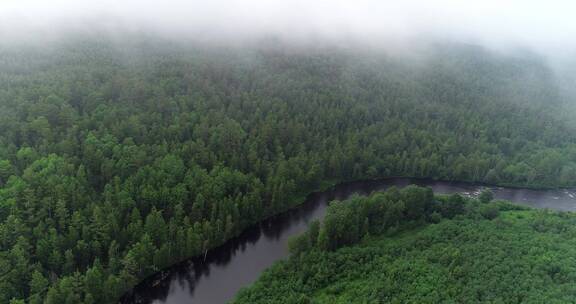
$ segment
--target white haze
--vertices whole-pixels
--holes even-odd
[[[391,39],[420,39],[421,37],[464,41],[482,44],[494,48],[505,48],[527,47],[541,52],[567,55],[576,49],[576,1],[486,0],[478,1],[456,0],[413,0],[397,1],[381,0],[223,0],[190,1],[178,0],[96,0],[92,1],[72,0],[0,0],[0,37],[2,42],[25,37],[31,40],[38,40],[57,36],[62,33],[95,30],[110,32],[131,31],[157,33],[179,38],[225,40],[240,40],[270,35],[301,39],[320,38],[336,40],[355,39],[371,43],[384,43]]]

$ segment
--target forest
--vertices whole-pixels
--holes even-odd
[[[301,304],[306,303],[539,303],[572,303],[576,294],[576,268],[572,262],[575,252],[576,214],[532,209],[502,201],[492,201],[490,192],[483,192],[478,199],[463,197],[457,194],[433,197],[430,189],[411,186],[401,190],[394,188],[382,193],[375,193],[368,197],[354,197],[345,201],[331,203],[325,220],[321,223],[315,222],[306,233],[291,240],[292,254],[288,260],[279,262],[265,272],[255,284],[242,290],[233,303]]]
[[[267,41],[249,47],[200,45],[140,37],[125,37],[120,41],[99,37],[75,37],[50,45],[0,45],[0,303],[63,304],[115,303],[125,291],[156,271],[220,245],[249,226],[302,202],[305,195],[327,183],[395,176],[420,177],[531,187],[576,186],[576,134],[573,122],[565,118],[566,97],[561,94],[552,71],[542,59],[532,54],[504,54],[471,45],[435,43],[416,56],[395,56],[376,48],[341,48],[323,45],[300,47]],[[404,197],[391,218],[373,214],[376,225],[363,226],[364,217],[347,217],[356,211],[336,203],[331,213],[359,225],[356,231],[345,231],[336,220],[333,227],[319,229],[320,237],[294,243],[294,250],[306,252],[313,245],[329,250],[314,255],[332,255],[334,250],[359,242],[366,234],[381,234],[405,219],[418,222],[424,216],[448,218],[461,211],[459,201],[428,215],[435,198],[428,190],[401,193]],[[440,225],[424,229],[461,229],[444,220]],[[475,223],[462,219],[463,227],[486,226],[488,222]],[[355,247],[339,252],[371,250]]]

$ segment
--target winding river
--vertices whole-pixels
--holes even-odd
[[[123,297],[120,303],[125,304],[141,303],[150,304],[168,303],[173,304],[216,304],[229,302],[241,288],[248,286],[256,280],[263,271],[275,262],[288,256],[287,242],[290,237],[304,232],[311,221],[322,218],[330,201],[345,199],[353,194],[367,194],[393,186],[402,187],[411,184],[431,187],[435,193],[462,193],[466,195],[476,195],[485,186],[456,182],[445,182],[420,179],[390,178],[374,181],[363,181],[340,184],[324,192],[313,193],[308,196],[305,202],[297,208],[266,220],[254,227],[249,228],[238,237],[231,240],[221,247],[209,251],[206,257],[194,258],[173,266],[147,279]],[[495,194],[495,198],[508,200],[523,205],[539,208],[546,208],[567,211],[576,211],[576,190],[536,190],[496,187],[490,187]]]

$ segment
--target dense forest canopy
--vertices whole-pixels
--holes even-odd
[[[265,272],[254,285],[241,291],[233,303],[267,304],[334,303],[566,303],[574,301],[576,272],[572,262],[575,251],[574,239],[576,218],[575,214],[529,209],[499,201],[492,201],[488,192],[476,199],[464,198],[457,194],[434,198],[429,190],[411,186],[401,190],[393,189],[366,197],[356,197],[343,202],[335,202],[330,205],[324,222],[312,224],[308,231],[291,242],[292,255],[289,260],[279,262]]]
[[[422,177],[537,187],[575,186],[576,176],[576,139],[573,124],[562,118],[566,103],[551,70],[537,55],[506,55],[470,45],[434,43],[409,56],[372,49],[341,48],[327,45],[291,47],[273,39],[246,47],[195,45],[157,39],[86,37],[48,46],[0,46],[0,303],[111,303],[143,278],[164,267],[217,246],[263,218],[290,208],[323,182],[398,176]]]

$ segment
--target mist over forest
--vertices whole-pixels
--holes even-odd
[[[15,1],[10,0],[0,5],[0,47],[21,51],[25,48],[39,49],[48,54],[50,49],[68,45],[73,41],[105,43],[131,53],[128,57],[137,56],[146,41],[154,46],[150,39],[179,48],[186,46],[250,48],[274,45],[289,48],[337,49],[378,52],[400,57],[400,61],[409,57],[425,60],[430,45],[453,43],[478,46],[494,52],[515,56],[540,56],[554,73],[563,92],[572,96],[573,82],[570,77],[576,67],[573,57],[576,52],[576,45],[572,38],[576,35],[576,26],[571,20],[570,12],[576,8],[570,1],[552,1],[546,4],[539,1],[483,1],[479,3],[464,3],[452,0],[425,1],[415,0],[396,2],[364,0],[354,3],[347,1],[264,1],[260,0],[240,1],[221,0],[211,1],[192,1],[168,0],[159,4],[155,1],[89,1],[60,0],[47,2],[34,0]]]
[[[0,304],[43,303],[129,303],[135,286],[167,267],[206,254],[274,216],[299,206],[308,194],[344,182],[399,177],[532,189],[553,189],[576,186],[576,94],[575,85],[576,23],[571,19],[576,5],[566,1],[486,1],[475,3],[449,0],[392,2],[386,1],[179,1],[59,1],[8,0],[0,4]],[[330,262],[333,251],[384,235],[394,237],[397,232],[419,233],[413,227],[443,227],[450,232],[452,220],[496,232],[512,227],[515,233],[527,233],[536,245],[539,232],[557,231],[571,236],[568,217],[528,212],[486,199],[435,196],[430,189],[409,189],[355,200],[351,207],[330,207],[328,225],[316,226],[295,244],[302,247],[285,266],[277,266],[252,289],[241,293],[240,302],[284,297],[266,284],[280,284],[300,304],[311,295],[297,288],[321,288],[306,280],[294,260],[314,264],[316,256]],[[555,300],[570,297],[557,286],[574,286],[572,268],[557,266],[533,276],[546,281]],[[288,272],[301,283],[293,285],[282,283],[283,271]],[[439,270],[462,258],[451,253]],[[356,227],[358,234],[348,235],[343,227]],[[463,290],[465,284],[451,282],[454,290]],[[440,233],[437,237],[446,243],[455,241]],[[351,284],[336,277],[329,284]],[[372,281],[366,285],[375,288],[383,283]],[[506,290],[497,295],[507,299]]]

